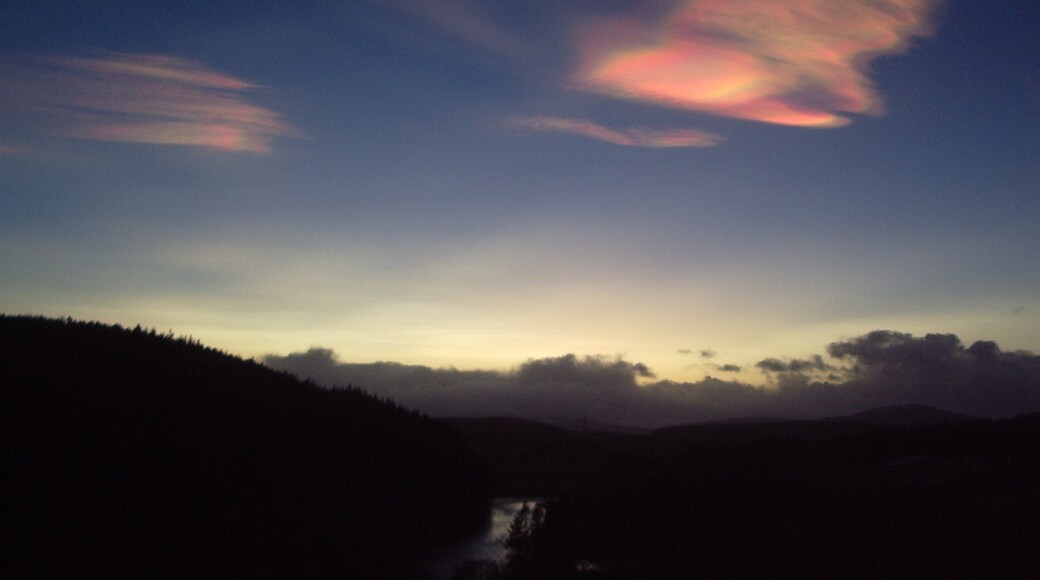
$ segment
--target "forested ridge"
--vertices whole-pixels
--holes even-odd
[[[487,479],[482,463],[447,425],[352,388],[327,389],[168,333],[98,323],[4,315],[0,319],[0,376],[3,380],[5,446],[4,535],[7,568],[16,574],[127,575],[320,574],[386,576],[412,573],[423,556],[480,523],[486,517]]]

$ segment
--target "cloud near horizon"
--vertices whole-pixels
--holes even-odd
[[[936,0],[684,0],[668,4],[670,9],[651,18],[642,13],[599,18],[585,22],[576,32],[580,65],[571,80],[576,88],[621,98],[727,117],[774,124],[811,127],[836,127],[849,123],[846,113],[880,114],[884,107],[870,77],[870,64],[877,57],[905,52],[913,39],[931,33],[930,19]]]
[[[211,70],[191,60],[168,55],[109,53],[99,57],[34,56],[3,64],[5,83],[3,95],[8,107],[18,112],[31,131],[86,140],[201,146],[220,150],[271,153],[271,140],[277,137],[300,137],[303,133],[286,122],[276,112],[244,102],[242,94],[259,86]]]
[[[805,360],[768,358],[756,364],[773,382],[765,387],[710,377],[692,383],[658,380],[645,364],[629,362],[620,357],[569,355],[529,360],[509,371],[440,369],[392,362],[360,363],[340,362],[332,349],[316,348],[283,356],[271,354],[262,358],[267,365],[327,385],[353,385],[435,416],[478,416],[505,415],[530,418],[585,418],[622,425],[657,426],[749,416],[811,418],[849,414],[874,407],[901,404],[920,404],[983,417],[1001,417],[1040,410],[1040,357],[1027,352],[1002,352],[994,342],[979,341],[966,348],[954,334],[931,334],[921,337],[890,331],[874,331],[863,336],[830,344],[826,349],[833,363],[818,355]],[[737,365],[723,365],[718,370],[729,371]],[[816,378],[825,371],[826,380]]]

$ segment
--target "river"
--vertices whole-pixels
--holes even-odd
[[[464,540],[431,563],[428,571],[432,577],[439,580],[449,579],[464,562],[471,560],[501,560],[506,556],[505,539],[507,538],[510,525],[515,515],[525,502],[532,506],[536,503],[544,501],[544,498],[498,498],[492,501],[490,517],[486,527],[479,533]]]

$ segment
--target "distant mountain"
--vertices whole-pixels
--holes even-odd
[[[896,576],[1033,578],[1040,562],[1040,459],[1035,443],[1040,440],[1040,413],[986,421],[922,406],[898,406],[871,410],[851,416],[810,420],[757,420],[688,425],[659,429],[643,436],[566,430],[536,422],[510,418],[456,419],[450,423],[472,442],[508,487],[508,495],[548,497],[545,517],[520,544],[529,550],[508,562],[523,574],[475,578],[604,578],[883,577]],[[578,565],[589,571],[588,575],[573,573]]]
[[[741,418],[705,423],[675,426],[658,429],[651,433],[650,438],[661,453],[673,453],[691,445],[742,445],[754,441],[777,440],[819,441],[858,436],[878,427],[895,429],[934,426],[980,420],[973,417],[920,405],[897,405],[867,410],[853,415],[799,420],[757,417]]]
[[[746,425],[751,424],[774,423],[786,422],[792,420],[778,417],[762,416],[743,416],[741,417],[733,417],[719,420],[707,421],[700,423],[704,425]]]
[[[875,408],[844,417],[836,418],[867,423],[876,425],[895,426],[933,425],[954,422],[977,420],[977,418],[922,405],[907,404]]]
[[[648,434],[652,429],[632,426],[621,425],[582,418],[570,417],[540,417],[535,419],[540,422],[559,427],[572,431],[583,432],[592,432],[637,435]]]
[[[928,425],[876,425],[853,420],[798,421],[740,425],[699,425],[655,431],[634,447],[637,453],[608,455],[605,465],[584,486],[549,503],[544,523],[529,542],[535,555],[523,563],[539,577],[565,577],[577,561],[599,572],[598,578],[741,578],[778,576],[815,578],[948,577],[1033,578],[1040,567],[1040,456],[1035,447],[1040,438],[1040,413],[1001,420],[949,421]]]
[[[597,474],[607,458],[616,454],[631,453],[639,444],[643,436],[590,431],[580,432],[531,420],[508,417],[488,417],[484,418],[452,418],[443,420],[455,429],[490,466],[495,482],[496,495],[506,497],[554,496],[575,489]]]
[[[906,404],[887,406],[865,410],[851,415],[828,417],[817,419],[793,419],[777,417],[762,417],[758,416],[736,417],[699,423],[694,425],[745,425],[791,423],[812,421],[833,422],[851,421],[876,425],[901,426],[930,425],[961,421],[977,420],[976,417],[943,410],[923,405]],[[674,428],[683,428],[687,426],[678,425]]]
[[[298,576],[413,577],[420,557],[485,521],[489,479],[481,461],[447,425],[351,388],[331,390],[206,347],[193,340],[105,324],[0,315],[0,381],[3,385],[5,468],[3,501],[5,564],[12,577],[39,576]]]

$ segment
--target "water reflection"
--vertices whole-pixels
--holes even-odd
[[[449,550],[432,564],[429,571],[432,577],[438,579],[449,579],[460,565],[469,560],[502,560],[506,553],[505,543],[512,520],[525,502],[532,506],[536,503],[544,501],[544,498],[498,498],[492,501],[490,519],[486,528],[480,533],[464,541],[457,546]]]

